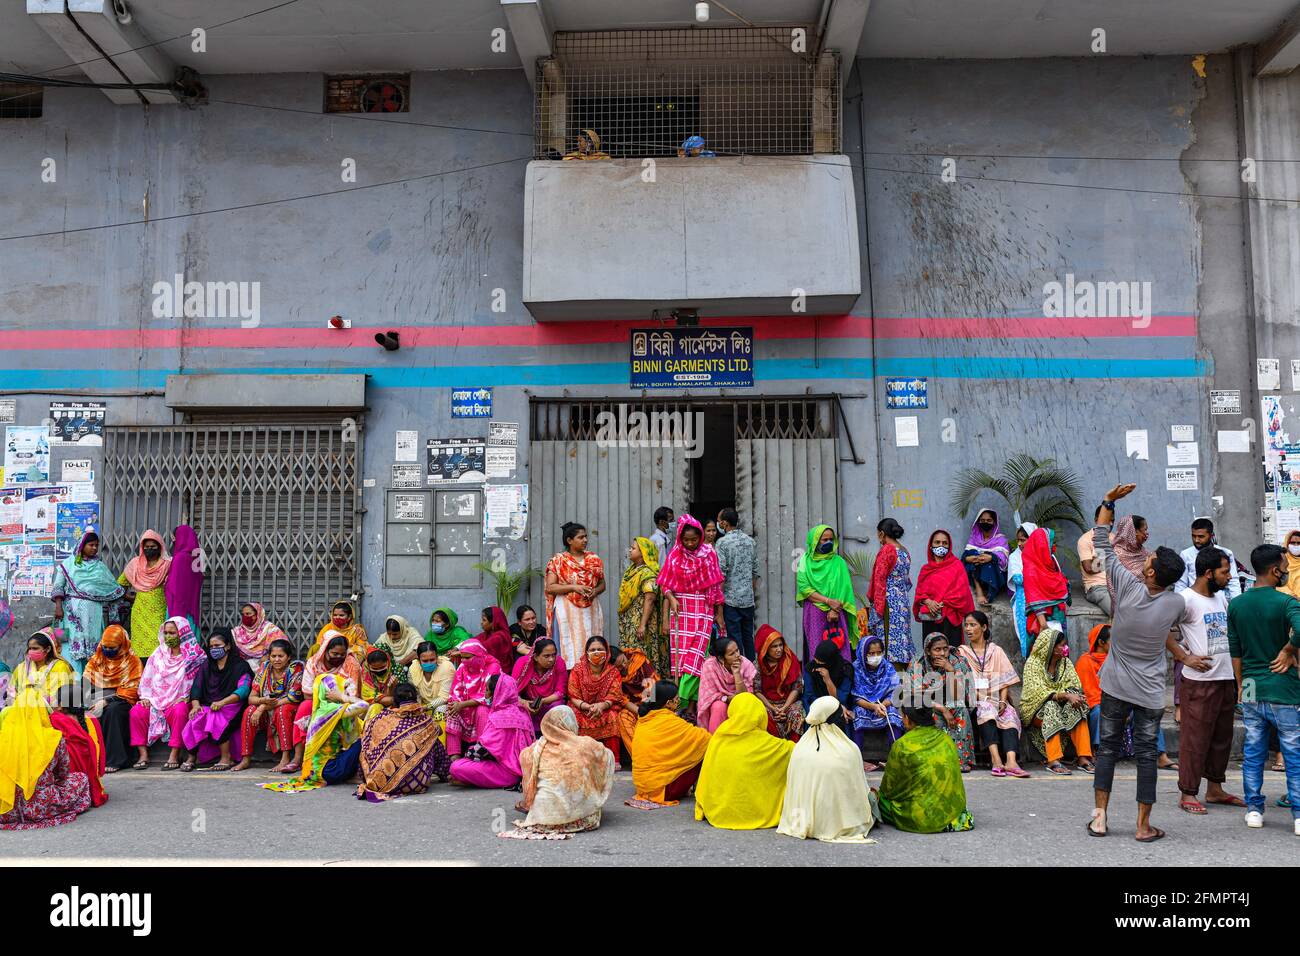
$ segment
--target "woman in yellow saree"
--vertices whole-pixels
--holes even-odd
[[[796,743],[770,735],[767,730],[768,714],[761,701],[752,692],[735,695],[728,705],[726,718],[715,731],[706,751],[695,793],[695,819],[706,820],[716,828],[742,830],[774,827],[780,822],[786,787],[788,765]]]
[[[327,763],[348,748],[359,739],[361,725],[358,717],[366,712],[367,705],[356,696],[356,689],[352,682],[335,673],[325,673],[317,677],[313,693],[313,703],[305,744],[303,768],[300,776],[289,780],[263,784],[263,788],[277,792],[305,792],[325,786],[323,772]]]
[[[58,637],[49,626],[31,635],[27,643],[26,656],[13,672],[9,690],[9,700],[13,702],[22,701],[26,692],[37,695],[48,711],[55,707],[59,689],[76,681],[76,674],[72,666],[62,655]],[[4,713],[0,712],[0,722]]]

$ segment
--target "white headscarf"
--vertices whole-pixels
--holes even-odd
[[[840,728],[826,721],[842,706],[836,698],[823,695],[813,703],[806,718],[808,728],[793,750],[789,765],[783,810],[777,832],[798,838],[814,838],[824,842],[875,843],[866,837],[874,823],[861,755],[857,747]]]
[[[1009,557],[1007,571],[1009,582],[1017,576],[1023,577],[1023,556],[1021,547],[1017,546]],[[1025,530],[1027,536],[1038,530],[1038,526],[1031,522],[1023,522],[1016,530]]]

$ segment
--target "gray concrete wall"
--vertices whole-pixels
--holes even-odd
[[[1205,80],[1182,58],[1011,61],[858,61],[846,101],[844,143],[855,169],[864,294],[846,319],[757,319],[758,395],[839,392],[863,465],[854,464],[841,440],[841,511],[846,537],[868,542],[884,513],[902,520],[918,564],[929,530],[945,526],[963,541],[972,517],[952,515],[947,502],[951,475],[961,465],[991,468],[1018,451],[1057,458],[1080,473],[1087,510],[1118,479],[1140,483],[1130,507],[1152,520],[1153,541],[1184,545],[1188,521],[1223,493],[1222,540],[1242,553],[1255,541],[1258,510],[1239,486],[1249,469],[1213,457],[1208,388],[1249,387],[1251,355],[1234,328],[1248,309],[1239,203],[1188,199],[1187,191],[1229,192],[1230,170],[1198,159],[1236,155],[1236,116],[1227,62],[1212,58]],[[531,150],[532,101],[522,73],[417,74],[411,113],[381,120],[319,116],[320,76],[209,77],[213,104],[197,110],[112,108],[99,93],[49,90],[44,118],[0,127],[0,389],[149,392],[174,372],[363,372],[369,377],[366,428],[364,549],[365,625],[374,630],[391,611],[423,622],[431,607],[451,601],[472,620],[489,592],[382,589],[382,501],[397,429],[416,429],[421,439],[484,434],[487,430],[450,419],[450,388],[492,384],[495,419],[526,423],[529,396],[628,396],[626,327],[597,322],[537,326],[521,304],[524,169]],[[237,319],[154,319],[150,286],[178,272],[197,280],[261,282],[261,325],[244,330]],[[1045,318],[1043,286],[1070,273],[1082,280],[1152,282],[1152,323]],[[893,413],[878,400],[885,376],[928,377],[930,408],[918,412],[920,447],[897,448]],[[1194,424],[1201,457],[1197,492],[1166,492],[1164,446],[1174,424]],[[114,424],[172,420],[160,397],[111,398]],[[1124,430],[1148,429],[1150,461],[1124,461]],[[342,189],[340,162],[357,160],[357,191],[290,202],[275,201]],[[36,393],[20,397],[19,423],[39,422],[49,397]],[[140,220],[147,194],[150,224],[28,238],[4,238]],[[402,351],[382,352],[371,337],[387,327],[402,330]],[[327,332],[324,321],[336,313],[354,321],[352,332]],[[44,157],[58,160],[58,183],[40,183]],[[938,176],[946,155],[957,156],[955,184]],[[501,545],[514,565],[526,558],[521,542]],[[167,216],[237,206],[242,209],[171,220]],[[503,290],[504,312],[491,311],[495,289]],[[516,481],[529,478],[525,446]]]

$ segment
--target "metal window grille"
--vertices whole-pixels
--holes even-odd
[[[207,561],[202,597],[204,626],[235,622],[240,602],[256,601],[266,607],[269,619],[281,627],[302,652],[310,645],[332,602],[359,592],[359,444],[344,440],[343,425],[337,424],[205,425],[106,428],[103,548],[108,566],[120,570],[135,552],[141,533],[152,527],[168,541],[176,524],[194,526]]]
[[[0,119],[19,118],[38,118],[42,116],[43,100],[43,86],[12,82],[0,82]]]
[[[326,78],[325,93],[325,113],[366,113],[409,112],[410,94],[410,77],[406,74],[379,75],[330,76]]]
[[[673,157],[689,135],[700,135],[718,156],[839,153],[841,134],[839,59],[835,52],[816,50],[815,30],[805,26],[555,33],[553,56],[537,60],[535,151],[537,158],[558,159],[576,150],[578,133],[590,128],[601,138],[600,149],[612,158]]]
[[[719,398],[701,402],[680,399],[612,401],[608,400],[534,399],[530,406],[531,424],[530,441],[593,441],[597,439],[607,418],[601,418],[605,412],[618,417],[621,405],[626,406],[627,414],[639,412],[649,415],[675,414],[677,418],[659,419],[666,423],[681,421],[682,417],[707,406],[730,406],[737,439],[809,439],[832,438],[836,436],[836,410],[834,397],[803,396],[795,398],[735,399]],[[660,436],[665,439],[676,437],[674,432],[659,431]]]

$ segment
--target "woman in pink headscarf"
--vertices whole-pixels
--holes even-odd
[[[476,637],[463,641],[452,653],[460,661],[452,681],[448,702],[448,714],[446,724],[446,748],[450,759],[454,761],[461,756],[464,743],[478,742],[485,727],[488,714],[488,681],[491,676],[502,673],[500,664]]]
[[[671,674],[679,683],[679,701],[684,707],[697,699],[700,680],[712,631],[715,625],[719,634],[725,633],[723,614],[722,574],[715,549],[704,541],[701,525],[692,515],[684,514],[679,522],[675,546],[663,560],[657,582],[668,605],[671,618],[669,637]]]
[[[127,599],[131,601],[130,627],[129,631],[132,637],[132,652],[146,660],[158,646],[162,626],[168,617],[165,587],[172,563],[171,557],[167,554],[162,538],[156,531],[148,530],[141,536],[136,555],[130,560],[117,580],[120,585],[129,587]]]
[[[173,532],[172,566],[166,580],[165,593],[168,617],[183,617],[187,619],[192,631],[199,632],[202,588],[204,577],[204,558],[194,529],[188,525],[178,525]]]
[[[162,769],[171,770],[179,767],[183,728],[188,718],[189,707],[186,699],[195,676],[205,656],[186,618],[179,616],[164,621],[159,646],[150,655],[144,667],[139,687],[139,698],[130,711],[130,743],[138,748],[138,769],[148,765],[148,746],[167,735],[171,752]]]
[[[260,661],[268,652],[271,643],[275,640],[285,638],[283,631],[276,625],[268,621],[264,606],[255,602],[248,602],[240,606],[241,621],[232,630],[237,650],[255,672]]]
[[[519,755],[535,740],[532,718],[520,704],[518,687],[512,677],[500,673],[489,676],[487,691],[491,700],[483,709],[488,712],[477,748],[451,764],[450,772],[453,783],[490,789],[517,787],[523,778]]]

